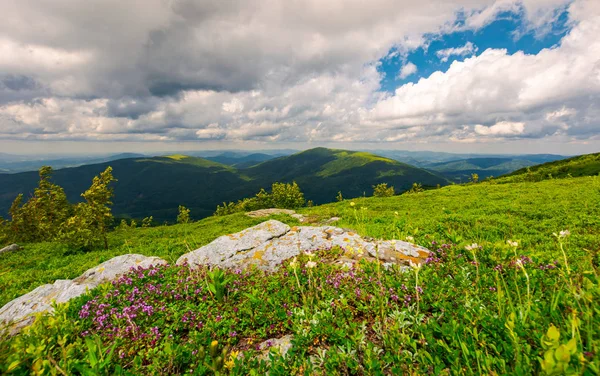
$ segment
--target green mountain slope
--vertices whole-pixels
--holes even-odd
[[[376,184],[383,183],[394,186],[397,193],[408,189],[416,182],[428,186],[444,185],[448,184],[447,180],[435,174],[413,166],[369,153],[325,148],[316,148],[289,156],[267,161],[244,171],[254,179],[265,182],[284,181],[296,181],[304,192],[306,197],[317,203],[332,202],[339,190],[346,197],[371,196],[373,191],[372,186]]]
[[[117,216],[127,216],[138,218],[153,215],[155,220],[168,220],[172,221],[176,218],[178,205],[182,204],[189,207],[197,219],[212,214],[217,203],[234,198],[241,198],[253,193],[255,189],[241,190],[225,190],[221,187],[244,187],[248,178],[231,167],[200,158],[175,155],[167,157],[123,159],[106,163],[56,170],[52,179],[64,188],[70,202],[81,201],[80,194],[88,188],[93,178],[109,165],[113,167],[113,174],[118,180],[114,185],[115,194],[113,212]],[[27,196],[37,184],[38,176],[36,172],[0,175],[0,209],[4,214],[18,193],[23,193]]]
[[[80,194],[89,187],[92,178],[110,165],[116,178],[113,211],[115,216],[141,218],[152,215],[158,221],[172,221],[176,218],[178,205],[184,205],[191,209],[193,218],[202,218],[212,214],[217,205],[225,201],[234,201],[254,195],[261,188],[269,188],[273,182],[297,182],[305,193],[305,197],[317,203],[333,202],[338,191],[342,191],[346,198],[372,194],[372,185],[384,182],[395,186],[398,192],[409,188],[415,181],[427,186],[444,185],[448,182],[443,178],[423,170],[392,160],[366,153],[319,148],[267,161],[250,168],[237,168],[206,159],[177,154],[163,157],[123,159],[105,163],[55,170],[53,180],[64,188],[68,198],[72,203],[81,200]],[[0,174],[0,213],[5,214],[16,196],[21,192],[28,196],[37,185],[38,177],[36,172],[13,174]]]
[[[530,167],[520,169],[497,179],[495,179],[499,182],[537,181],[554,178],[558,178],[588,176],[594,176],[600,174],[600,153],[588,154],[557,161],[545,163]]]
[[[474,173],[478,174],[480,180],[489,177],[504,175],[514,171],[525,167],[532,166],[538,163],[532,160],[511,157],[505,158],[489,157],[491,158],[471,158],[430,164],[426,166],[427,169],[435,172],[447,178],[452,181],[459,182],[465,182],[469,180]]]

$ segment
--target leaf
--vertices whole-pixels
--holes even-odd
[[[560,333],[558,329],[553,325],[551,325],[548,330],[546,334],[546,337],[551,341],[556,343],[558,342],[560,337]]]

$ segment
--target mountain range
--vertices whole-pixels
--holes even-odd
[[[168,156],[128,158],[55,170],[52,180],[64,188],[70,202],[81,201],[80,194],[88,188],[92,179],[109,165],[113,167],[113,174],[118,180],[114,185],[115,194],[113,212],[117,216],[124,217],[141,218],[152,215],[157,221],[172,221],[176,218],[178,206],[183,205],[191,209],[193,218],[202,218],[212,214],[217,205],[225,201],[233,201],[252,196],[262,188],[268,189],[275,182],[297,182],[305,194],[306,199],[318,204],[334,201],[339,190],[347,198],[373,194],[373,185],[384,183],[394,186],[398,193],[408,189],[416,182],[429,187],[449,184],[447,179],[432,172],[370,153],[321,148],[317,148],[290,155],[259,162],[263,155],[251,154],[231,166],[220,162],[232,162],[216,155],[213,160],[177,154]],[[37,185],[39,179],[36,171],[11,174],[0,174],[0,213],[5,214],[16,196],[22,192],[27,197]]]

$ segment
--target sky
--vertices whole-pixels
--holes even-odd
[[[226,149],[303,149],[320,146],[354,149],[390,149],[485,153],[532,153],[583,154],[600,150],[600,0],[327,0],[2,0],[3,19],[0,23],[0,153],[67,153]]]

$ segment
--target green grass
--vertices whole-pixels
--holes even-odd
[[[323,165],[322,169],[317,174],[317,176],[327,177],[335,175],[352,168],[362,167],[370,163],[377,161],[388,163],[391,165],[399,165],[400,163],[396,161],[365,152],[351,152],[343,150],[333,150],[333,154],[336,158],[336,159]]]
[[[350,228],[365,236],[388,239],[413,237],[415,242],[435,251],[433,262],[404,274],[394,268],[386,270],[372,263],[363,263],[351,272],[328,262],[341,252],[338,248],[318,253],[314,270],[306,267],[310,257],[301,254],[297,268],[288,263],[277,273],[266,274],[257,270],[220,275],[203,268],[192,272],[185,267],[170,267],[132,273],[114,286],[108,284],[59,308],[55,317],[43,317],[26,333],[0,343],[0,371],[27,374],[32,371],[82,373],[84,368],[93,374],[212,374],[334,374],[569,374],[594,375],[600,371],[600,176],[501,184],[484,183],[456,186],[386,198],[362,198],[300,210],[313,222],[337,216],[342,218],[335,226]],[[161,256],[172,262],[182,254],[223,234],[237,231],[262,221],[237,214],[210,218],[192,224],[117,232],[111,234],[111,251],[71,255],[61,246],[53,244],[28,244],[23,251],[0,256],[0,279],[3,301],[53,279],[71,277],[121,252]],[[260,361],[253,344],[286,334],[294,334],[294,346],[286,359],[272,352],[270,362]],[[124,319],[108,311],[123,312],[151,304],[155,313]],[[214,340],[221,356],[208,350]],[[567,237],[553,236],[564,230],[571,232]],[[168,289],[166,294],[156,292],[155,286]],[[239,350],[247,355],[240,360],[235,355]],[[508,239],[519,243],[515,248],[507,243]],[[477,242],[474,251],[464,247]],[[291,223],[290,217],[277,217]]]
[[[348,201],[303,209],[302,213],[327,218],[334,216],[342,218],[337,226],[354,228],[361,234],[378,238],[390,239],[416,234],[416,238],[425,241],[427,235],[441,237],[459,237],[465,241],[476,242],[503,243],[508,239],[520,240],[525,250],[533,254],[544,254],[556,249],[551,234],[567,228],[573,233],[571,240],[576,246],[597,250],[600,246],[600,177],[584,177],[561,180],[551,180],[534,183],[490,184],[453,185],[416,194],[407,194],[386,198],[361,198],[352,200],[356,205],[351,207]]]
[[[207,244],[219,236],[238,231],[257,224],[264,220],[249,217],[241,213],[225,217],[210,217],[194,223],[178,225],[136,229],[111,232],[109,240],[109,251],[100,250],[84,253],[71,251],[65,246],[58,243],[44,243],[24,244],[21,251],[0,255],[0,307],[11,300],[30,291],[40,285],[53,282],[58,279],[71,279],[80,275],[85,271],[115,256],[130,253],[161,257],[171,263],[175,262],[179,256]],[[279,219],[291,223],[297,223],[297,221],[284,215]]]
[[[578,156],[566,159],[542,164],[518,170],[497,179],[495,180],[501,183],[525,181],[537,181],[556,178],[578,177],[587,176],[598,176],[600,173],[600,153],[595,153]]]

